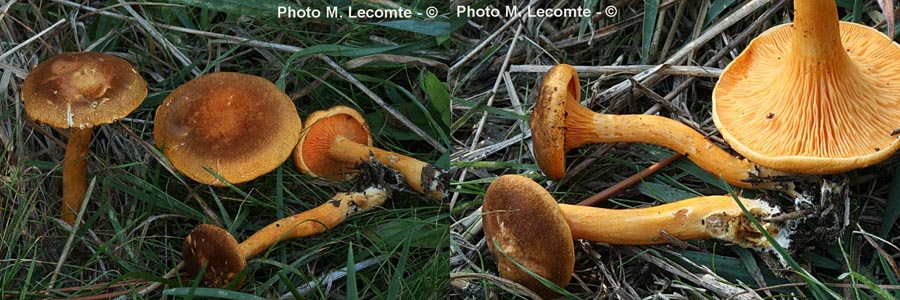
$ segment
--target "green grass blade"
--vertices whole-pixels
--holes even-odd
[[[642,24],[641,60],[642,64],[647,64],[650,59],[649,55],[653,36],[656,26],[657,17],[659,9],[659,0],[644,0],[644,14]]]

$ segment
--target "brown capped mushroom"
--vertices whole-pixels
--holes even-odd
[[[274,222],[261,229],[240,244],[224,229],[214,225],[203,224],[191,231],[184,241],[184,268],[192,278],[203,272],[201,283],[209,287],[226,287],[246,266],[246,261],[264,251],[280,241],[304,237],[323,232],[336,226],[352,215],[369,210],[383,204],[389,196],[389,192],[379,188],[371,187],[362,192],[339,193],[330,200],[317,207]],[[240,278],[236,286],[240,287],[246,279]]]
[[[610,209],[560,204],[540,185],[528,178],[517,175],[504,175],[494,180],[485,193],[482,217],[486,241],[493,256],[498,262],[498,269],[502,277],[520,283],[543,297],[551,298],[557,295],[509,260],[514,260],[531,271],[563,287],[567,284],[573,272],[574,258],[572,239],[584,239],[596,242],[629,245],[663,244],[667,242],[666,236],[682,240],[708,238],[715,238],[731,242],[743,247],[767,248],[771,245],[749,220],[731,196],[698,197],[652,207],[632,209]],[[740,198],[741,203],[763,224],[764,228],[784,246],[790,241],[786,237],[790,232],[764,220],[778,213],[778,209],[762,201]]]
[[[327,179],[349,179],[355,176],[353,168],[356,164],[368,160],[371,153],[379,161],[403,175],[406,182],[413,190],[436,199],[443,199],[446,186],[446,172],[431,165],[413,158],[393,152],[373,147],[372,140],[366,120],[355,110],[346,106],[336,106],[327,110],[317,111],[309,115],[299,143],[294,150],[294,160],[297,167],[306,174]]]
[[[126,116],[140,105],[147,94],[147,83],[127,61],[111,55],[91,52],[76,52],[57,55],[36,66],[25,79],[22,89],[22,96],[27,114],[34,121],[47,124],[56,128],[71,130],[63,164],[63,199],[61,207],[61,219],[69,224],[73,224],[86,192],[86,159],[92,134],[92,127],[113,122]]]
[[[736,158],[723,150],[686,125],[664,117],[649,115],[615,115],[595,113],[578,102],[581,96],[580,84],[575,69],[569,65],[562,64],[552,67],[545,76],[541,88],[539,98],[533,110],[531,121],[531,126],[535,159],[545,174],[550,178],[559,179],[565,174],[565,153],[572,149],[591,143],[618,142],[640,142],[664,146],[680,153],[714,175],[719,176],[729,183],[738,187],[783,190],[792,189],[792,184],[788,183],[766,182],[758,183],[758,179],[785,175],[787,174],[758,166],[749,161]]]
[[[157,109],[154,132],[155,142],[176,169],[200,183],[221,186],[226,184],[207,171],[204,167],[231,183],[242,183],[256,178],[273,170],[285,161],[298,141],[302,124],[294,106],[289,97],[270,81],[257,76],[227,72],[207,74],[187,82],[174,90]]]
[[[756,163],[774,169],[803,174],[832,174],[864,167],[883,161],[897,151],[900,146],[896,133],[900,112],[900,46],[877,30],[857,24],[839,21],[835,2],[831,0],[797,1],[794,5],[794,22],[773,27],[754,39],[742,53],[725,68],[713,92],[713,120],[727,142],[738,152]]]

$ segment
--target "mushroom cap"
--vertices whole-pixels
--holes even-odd
[[[578,101],[581,97],[581,90],[576,71],[572,66],[565,64],[559,64],[549,70],[544,77],[537,102],[534,106],[530,122],[533,140],[533,152],[538,165],[549,178],[557,179],[563,177],[565,170],[565,135],[566,101]]]
[[[322,110],[314,112],[308,116],[299,142],[294,150],[294,159],[297,167],[306,174],[318,177],[351,179],[357,174],[353,170],[357,162],[348,162],[336,160],[328,153],[336,136],[341,135],[357,143],[369,146],[373,144],[368,125],[362,115],[352,108],[340,105],[326,110]]]
[[[214,225],[202,224],[191,231],[184,241],[183,252],[184,268],[192,278],[199,274],[206,263],[206,269],[201,281],[204,286],[213,287],[224,287],[234,279],[246,266],[246,261],[241,253],[239,244],[232,235],[224,229]],[[245,280],[243,277],[237,285],[239,288]]]
[[[852,23],[840,22],[840,41],[847,55],[835,55],[819,60],[796,57],[791,49],[795,27],[789,23],[771,28],[752,41],[748,47],[725,69],[716,86],[713,95],[713,120],[726,141],[738,152],[752,161],[770,168],[793,173],[820,174],[838,173],[871,165],[886,159],[900,147],[896,136],[891,132],[900,127],[900,66],[900,47],[878,31],[868,27]]]
[[[555,199],[542,187],[531,179],[517,175],[505,175],[496,179],[488,188],[484,199],[482,219],[485,238],[490,250],[498,265],[498,271],[502,277],[519,283],[545,298],[550,298],[558,295],[535,279],[506,258],[508,256],[523,266],[562,287],[566,286],[573,274],[575,258],[572,234]],[[500,248],[495,248],[495,242]]]
[[[36,122],[45,123],[56,128],[88,128],[113,122],[128,115],[142,103],[147,94],[147,83],[127,61],[112,55],[93,52],[72,52],[57,55],[37,65],[25,79],[22,89],[24,104],[28,116]]]
[[[272,171],[286,160],[299,139],[302,123],[290,98],[270,81],[257,76],[226,72],[208,74],[192,80],[176,88],[157,109],[154,132],[155,142],[176,169],[198,182],[219,186],[225,185],[202,167],[208,168],[231,183],[242,183]]]

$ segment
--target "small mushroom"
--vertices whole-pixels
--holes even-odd
[[[407,156],[377,148],[372,146],[372,140],[366,120],[355,110],[346,106],[336,106],[327,110],[317,111],[308,116],[299,142],[294,150],[294,160],[297,167],[306,174],[331,180],[353,178],[357,173],[352,169],[356,164],[368,160],[371,154],[379,161],[403,175],[406,182],[413,190],[436,199],[443,199],[446,187],[446,172],[429,164]]]
[[[900,148],[900,139],[891,133],[898,127],[900,111],[900,46],[874,28],[838,20],[836,3],[830,0],[794,1],[794,22],[773,27],[756,37],[741,54],[725,68],[713,92],[713,120],[724,138],[737,152],[758,164],[787,172],[806,174],[826,174],[839,173],[875,164],[889,157]]]
[[[147,83],[127,61],[112,55],[90,52],[76,52],[57,55],[36,66],[25,79],[22,89],[22,96],[27,114],[34,121],[47,124],[55,128],[70,129],[70,135],[63,163],[63,198],[61,208],[61,219],[69,224],[73,224],[86,192],[86,160],[92,134],[92,127],[113,122],[126,116],[139,106],[147,94]]]
[[[607,209],[583,206],[560,204],[540,185],[528,178],[517,175],[505,175],[496,179],[489,187],[484,198],[482,217],[485,237],[491,253],[498,262],[498,269],[502,277],[518,282],[545,298],[550,298],[557,295],[509,260],[514,260],[531,271],[561,286],[565,286],[571,277],[574,265],[573,238],[612,244],[635,245],[664,244],[669,236],[680,240],[714,238],[731,242],[743,247],[758,248],[769,248],[769,243],[744,214],[731,196],[698,197],[652,207],[632,209]],[[778,209],[762,201],[740,198],[741,203],[763,224],[764,228],[784,246],[790,242],[787,237],[790,231],[763,220],[778,213]]]
[[[380,188],[371,187],[362,192],[339,193],[325,203],[313,209],[273,222],[255,233],[242,243],[238,243],[235,238],[224,229],[214,225],[202,224],[190,232],[184,242],[184,268],[192,279],[206,268],[201,279],[202,284],[209,287],[226,287],[245,267],[248,259],[257,255],[280,241],[304,237],[323,232],[338,225],[350,216],[384,204],[390,193]],[[240,287],[246,279],[240,278],[236,286]]]
[[[218,186],[226,185],[203,167],[209,169],[231,183],[237,184],[252,180],[275,169],[286,160],[299,140],[302,123],[290,98],[270,81],[257,76],[227,72],[220,72],[205,75],[187,82],[174,90],[156,110],[154,134],[156,144],[176,169],[198,182]]]
[[[612,142],[641,142],[663,146],[677,151],[696,163],[702,168],[736,186],[747,188],[757,188],[779,190],[789,189],[791,185],[784,183],[768,182],[756,183],[757,179],[785,175],[784,173],[760,167],[746,160],[736,158],[706,139],[699,133],[679,122],[663,117],[651,115],[615,115],[595,113],[578,102],[581,96],[581,89],[575,69],[569,65],[562,64],[552,67],[545,76],[541,88],[539,98],[534,108],[531,120],[534,154],[538,164],[548,177],[559,180],[565,173],[565,152],[586,144]]]

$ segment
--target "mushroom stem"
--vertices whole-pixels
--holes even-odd
[[[183,251],[185,271],[193,278],[205,268],[204,276],[200,279],[203,285],[211,287],[224,287],[235,279],[246,266],[246,261],[269,248],[279,241],[303,237],[323,232],[338,225],[350,216],[383,204],[389,196],[389,192],[381,188],[371,187],[362,192],[339,193],[330,200],[316,208],[273,222],[257,232],[240,245],[231,234],[224,229],[215,225],[203,224],[199,225],[185,238]],[[244,277],[237,281],[238,288],[244,283]]]
[[[240,244],[240,252],[245,259],[255,256],[280,241],[304,237],[320,233],[336,226],[341,223],[348,217],[383,204],[390,195],[383,189],[370,187],[361,193],[339,193],[324,204],[312,209],[281,219],[270,224],[255,233],[246,240]]]
[[[340,135],[336,136],[329,150],[329,155],[336,160],[340,161],[356,163],[364,161],[369,158],[370,152],[378,160],[403,175],[405,181],[412,189],[435,199],[443,199],[444,195],[444,190],[442,178],[443,172],[427,163],[421,161],[404,155],[359,143]]]
[[[794,57],[803,57],[814,60],[824,62],[839,58],[843,61],[850,60],[841,42],[839,19],[835,1],[831,0],[798,0],[793,2],[795,19],[793,24],[792,45],[791,45]]]
[[[729,241],[744,247],[768,247],[768,242],[755,228],[731,196],[706,196],[692,198],[652,207],[632,209],[609,209],[563,204],[559,205],[564,217],[569,225],[572,232],[573,238],[613,244],[638,245],[660,244],[667,243],[666,235],[682,240],[713,238]],[[761,219],[769,217],[775,212],[773,208],[764,202],[758,200],[738,198],[748,211]],[[767,230],[774,236],[779,232],[773,224],[763,223]]]
[[[73,225],[86,193],[87,186],[86,177],[86,160],[92,134],[92,128],[82,128],[74,127],[70,129],[69,141],[67,145],[63,163],[63,197],[61,207],[61,219],[67,223]]]
[[[783,176],[788,174],[756,165],[745,159],[738,159],[711,142],[698,132],[680,122],[664,117],[652,115],[616,115],[596,113],[570,98],[566,103],[565,136],[565,152],[586,144],[615,142],[639,142],[657,145],[672,149],[683,155],[708,172],[721,177],[730,184],[745,188],[757,188],[774,190],[785,189],[784,185],[772,182],[754,183],[746,181],[753,178]]]

